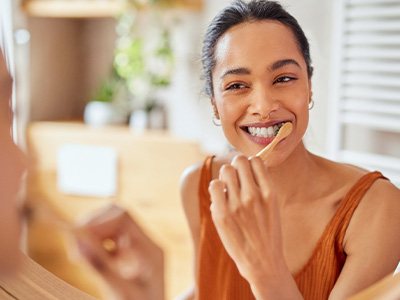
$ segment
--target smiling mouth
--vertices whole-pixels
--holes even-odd
[[[267,138],[272,138],[276,136],[280,129],[286,121],[278,123],[268,126],[264,126],[264,127],[259,125],[255,126],[244,126],[240,128],[243,130],[250,135],[254,137]]]

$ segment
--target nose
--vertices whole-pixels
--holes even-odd
[[[255,86],[250,96],[251,97],[248,109],[251,114],[260,118],[261,119],[267,119],[270,114],[275,111],[279,108],[279,101],[276,101],[271,93],[266,86]]]

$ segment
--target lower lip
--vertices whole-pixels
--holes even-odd
[[[275,137],[276,136],[268,138],[256,136],[250,135],[252,134],[247,133],[247,135],[251,141],[257,144],[264,146],[264,147],[271,143]]]

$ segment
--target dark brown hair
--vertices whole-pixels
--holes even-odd
[[[212,71],[216,64],[215,57],[215,47],[220,37],[231,28],[242,23],[251,21],[274,20],[280,22],[291,29],[296,39],[297,43],[306,63],[309,78],[311,78],[313,72],[308,41],[302,29],[295,18],[291,15],[277,2],[264,0],[252,0],[247,3],[241,0],[236,0],[220,12],[212,21],[208,27],[204,39],[202,53],[203,77],[205,81],[205,93],[211,97],[214,93],[212,83]]]

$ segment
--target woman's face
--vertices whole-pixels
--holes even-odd
[[[25,171],[24,157],[18,148],[14,143],[11,136],[11,128],[12,118],[9,104],[12,86],[12,81],[7,71],[2,53],[0,48],[0,144],[1,142],[0,151],[0,275],[1,275],[13,270],[17,262],[20,236],[20,230],[19,215],[17,207],[17,195],[19,188],[21,178]]]
[[[272,141],[277,131],[277,126],[283,122],[292,122],[293,130],[289,136],[277,145],[269,161],[270,165],[278,164],[287,158],[300,143],[308,125],[308,104],[311,97],[311,85],[307,72],[307,66],[297,44],[293,33],[289,28],[277,21],[255,21],[240,24],[231,28],[220,38],[216,46],[215,53],[216,64],[212,74],[214,95],[212,100],[219,115],[224,133],[230,143],[239,151],[249,156],[254,155]]]

